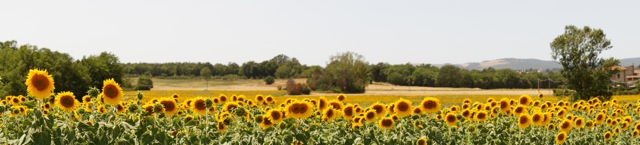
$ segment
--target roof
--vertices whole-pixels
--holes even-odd
[[[614,66],[610,67],[610,70],[623,70],[623,71],[627,69],[627,68],[619,66]]]

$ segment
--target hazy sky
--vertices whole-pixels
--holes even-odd
[[[401,63],[462,63],[509,57],[551,60],[549,43],[557,36],[563,33],[565,25],[588,26],[604,29],[614,48],[602,54],[607,57],[626,58],[640,56],[640,1],[602,1],[580,0],[576,1],[540,0],[527,2],[510,0],[500,1],[477,0],[463,1],[422,1],[332,0],[313,1],[301,0],[281,1],[273,0],[251,1],[232,0],[224,1],[147,1],[125,0],[93,1],[89,0],[67,1],[41,1],[17,0],[0,2],[0,41],[15,40],[20,44],[31,44],[71,54],[76,59],[106,51],[116,54],[122,62],[205,62],[218,63],[256,61],[263,61],[280,54],[296,57],[302,64],[325,65],[331,55],[348,51],[359,53],[370,63],[387,62],[394,64]]]

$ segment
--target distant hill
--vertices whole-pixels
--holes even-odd
[[[623,66],[635,65],[636,66],[640,65],[640,57],[635,57],[637,58],[630,58],[620,59],[620,65]]]
[[[543,60],[537,59],[531,59],[509,58],[504,58],[502,59],[488,60],[480,62],[473,62],[461,64],[451,64],[454,65],[459,66],[464,69],[475,70],[479,70],[491,67],[497,69],[511,69],[515,70],[534,69],[550,70],[555,69],[560,69],[562,66],[558,62],[554,61]],[[625,58],[620,60],[622,66],[636,65],[640,65],[640,56],[635,58]],[[443,66],[441,65],[434,65],[437,66]]]

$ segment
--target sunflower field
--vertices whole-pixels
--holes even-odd
[[[343,94],[331,97],[278,99],[271,95],[221,95],[183,98],[178,94],[150,98],[139,92],[129,99],[125,99],[125,94],[117,83],[111,79],[105,80],[99,94],[95,96],[84,96],[81,101],[76,100],[73,93],[64,91],[54,91],[54,81],[46,71],[34,69],[30,71],[25,82],[27,86],[28,96],[6,96],[0,105],[2,124],[0,124],[0,143],[5,144],[187,144],[371,144],[590,144],[639,144],[640,126],[640,101],[620,102],[615,99],[606,101],[595,99],[572,102],[550,97],[525,95],[512,97],[490,98],[484,100],[460,99],[458,103],[444,104],[437,97],[423,97],[419,100],[401,98],[393,101],[379,102],[364,104],[346,102],[351,98]]]

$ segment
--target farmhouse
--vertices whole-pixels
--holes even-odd
[[[610,69],[615,70],[619,70],[611,76],[610,80],[615,84],[620,84],[628,86],[633,87],[640,78],[640,70],[636,69],[633,65],[627,67],[615,66]]]

